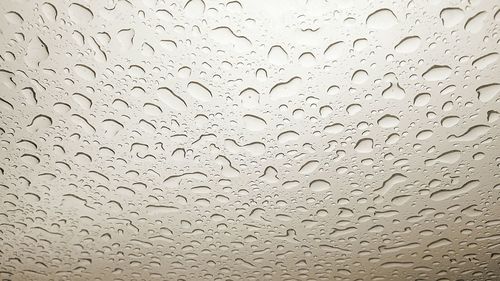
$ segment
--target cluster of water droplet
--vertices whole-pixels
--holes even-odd
[[[0,216],[0,278],[7,280],[490,280],[500,279],[499,156],[500,79],[499,60],[500,3],[496,0],[453,1],[279,0],[214,1],[108,0],[104,1],[6,0],[0,3]]]

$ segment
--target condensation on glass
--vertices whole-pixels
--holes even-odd
[[[499,140],[500,98],[500,0],[398,0],[247,0],[243,1],[79,0],[1,0],[0,5],[0,273],[2,280],[481,280],[500,280],[500,144]]]

